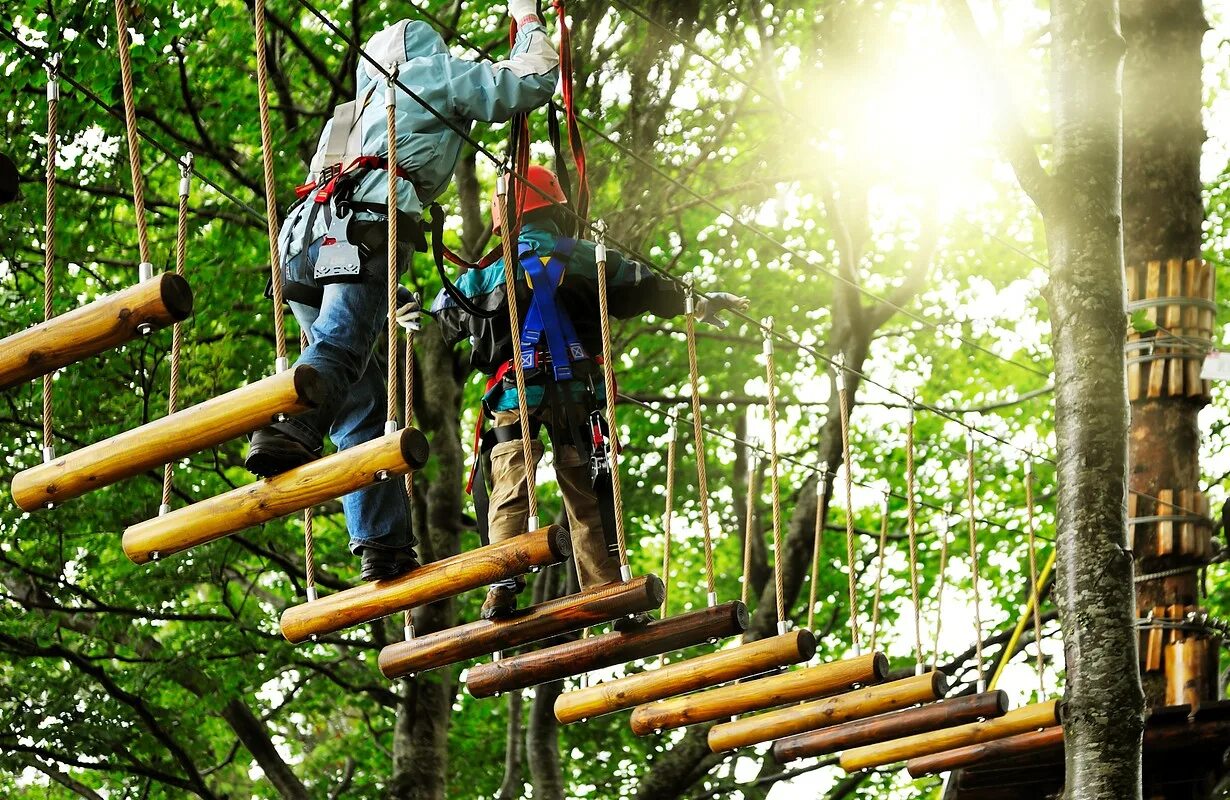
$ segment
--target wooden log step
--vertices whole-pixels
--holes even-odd
[[[335,499],[378,482],[415,471],[427,462],[429,451],[427,440],[417,429],[407,428],[346,450],[335,453],[268,479],[260,480],[220,495],[134,525],[126,529],[123,538],[123,550],[133,562],[141,564],[211,542],[253,526]]]
[[[584,689],[562,693],[555,702],[555,714],[558,721],[567,724],[626,709],[641,704],[752,676],[810,659],[815,654],[815,639],[809,630],[797,630],[660,667],[654,670],[609,681]]]
[[[921,703],[929,703],[943,696],[948,687],[947,676],[938,671],[867,687],[854,691],[716,725],[708,733],[709,748],[716,753],[756,744],[848,721],[881,715]]]
[[[996,719],[968,724],[944,730],[904,737],[899,739],[846,750],[840,757],[840,765],[845,771],[850,772],[921,757],[948,750],[1003,738],[1058,725],[1057,701],[1052,700],[1023,707]]]
[[[269,424],[280,414],[294,415],[314,407],[321,398],[320,379],[315,370],[307,366],[298,366],[55,459],[17,474],[12,481],[12,494],[17,505],[26,512],[62,502],[223,443]]]
[[[16,386],[121,345],[142,335],[186,319],[193,310],[193,296],[187,280],[173,273],[164,273],[0,340],[0,390]]]
[[[548,566],[566,560],[572,552],[569,534],[560,526],[550,526],[533,532],[427,564],[416,570],[391,580],[367,583],[289,608],[281,616],[281,630],[287,641],[297,642],[379,619],[404,610],[436,602],[499,581],[529,572],[532,568]]]
[[[658,576],[646,575],[623,582],[612,582],[530,607],[507,619],[499,620],[480,620],[389,645],[380,650],[379,661],[381,672],[390,679],[408,676],[574,631],[659,607],[664,595],[664,585]]]
[[[637,707],[630,718],[634,734],[643,735],[726,718],[758,710],[845,692],[855,687],[881,682],[887,675],[889,668],[888,660],[881,652],[850,659],[822,664],[742,683],[728,685],[686,696],[667,699]]]
[[[475,666],[467,671],[466,684],[473,697],[487,697],[637,660],[740,634],[748,628],[749,614],[743,603],[734,601],[652,622],[643,628],[626,632],[614,631]]]
[[[971,766],[986,762],[1023,755],[1036,756],[1046,753],[1057,753],[1063,750],[1063,729],[1059,725],[949,750],[926,756],[910,759],[906,766],[911,777],[916,778]]]
[[[796,759],[829,754],[852,748],[1003,716],[1010,706],[1006,693],[998,690],[984,693],[948,699],[865,719],[857,719],[781,739],[773,744],[774,759],[783,764]]]

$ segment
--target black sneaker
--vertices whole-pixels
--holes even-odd
[[[487,620],[503,619],[511,616],[517,611],[517,592],[513,589],[506,586],[495,586],[490,588],[481,610],[480,615],[482,619]]]
[[[655,620],[650,613],[639,613],[629,616],[624,616],[614,621],[612,628],[614,631],[623,633],[635,631],[643,628]]]
[[[320,458],[323,450],[323,445],[310,446],[299,439],[275,427],[270,427],[255,432],[252,436],[249,451],[245,461],[245,468],[250,472],[262,478],[272,477]]]
[[[365,581],[383,581],[398,577],[421,567],[412,548],[396,549],[373,547],[361,547],[359,551],[361,558],[361,578]]]

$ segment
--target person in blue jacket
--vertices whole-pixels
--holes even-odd
[[[595,243],[571,238],[574,223],[556,174],[537,165],[529,167],[519,242],[518,294],[534,461],[544,453],[537,431],[545,427],[552,441],[555,474],[566,510],[580,586],[584,589],[620,579],[606,461],[605,395],[601,370],[602,347]],[[471,341],[470,366],[490,377],[483,410],[494,422],[482,445],[490,452],[491,489],[484,528],[493,544],[526,532],[528,521],[528,492],[508,315],[503,259],[486,268],[467,271],[455,285],[473,310],[491,314],[490,318],[471,313],[445,289],[435,300],[430,311],[448,344]],[[648,314],[669,318],[685,313],[686,298],[678,283],[613,250],[606,251],[610,315],[621,320]],[[525,581],[519,577],[491,585],[481,613],[486,620],[514,614]],[[720,310],[747,308],[747,299],[719,291],[696,301],[697,317],[717,325]],[[421,309],[411,301],[398,308],[399,323],[417,330]],[[644,614],[616,621],[615,628],[622,631],[648,622]]]
[[[382,436],[387,417],[384,348],[378,346],[387,319],[387,168],[395,168],[401,181],[398,194],[400,269],[423,243],[420,211],[443,192],[452,178],[463,144],[462,138],[400,87],[387,88],[387,78],[366,59],[359,58],[355,99],[338,107],[323,130],[299,204],[291,209],[279,238],[286,297],[310,344],[295,363],[313,366],[323,382],[325,402],[312,411],[254,433],[245,466],[256,475],[272,476],[320,457],[325,432],[338,449],[346,449]],[[531,0],[509,0],[509,12],[520,25],[509,59],[496,63],[455,58],[435,30],[422,21],[403,20],[377,33],[363,48],[383,67],[396,69],[399,81],[464,131],[478,121],[499,122],[548,103],[558,81],[558,57]],[[390,579],[417,567],[406,494],[398,481],[385,481],[342,498],[352,551],[360,556],[363,580]],[[398,164],[387,165],[386,103],[395,103]]]

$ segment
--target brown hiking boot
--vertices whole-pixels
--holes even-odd
[[[643,628],[655,620],[650,613],[639,613],[632,615],[622,617],[614,621],[612,628],[614,631],[623,633],[630,632]]]
[[[506,618],[512,615],[517,610],[517,596],[518,592],[514,589],[506,586],[492,586],[481,608],[481,619],[492,620]]]

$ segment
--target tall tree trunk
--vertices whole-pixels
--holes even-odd
[[[564,800],[566,791],[560,754],[559,725],[554,715],[554,702],[563,691],[564,681],[559,680],[537,686],[531,703],[526,731],[526,756],[535,800]],[[533,603],[536,605],[579,590],[574,571],[569,563],[550,567],[538,575],[533,588]],[[572,639],[574,635],[566,635],[548,640],[542,644],[547,647]],[[556,520],[557,524],[567,524],[562,516]]]
[[[1202,123],[1202,39],[1208,27],[1200,0],[1123,0],[1123,33],[1128,46],[1124,71],[1124,159],[1123,186],[1125,261],[1141,275],[1149,261],[1188,260],[1200,257],[1204,206],[1201,194],[1200,161],[1205,135]],[[1152,398],[1145,396],[1133,401],[1129,457],[1129,489],[1146,497],[1138,499],[1137,515],[1153,514],[1153,499],[1166,489],[1193,497],[1200,483],[1198,414],[1207,397],[1167,396]],[[1198,575],[1194,571],[1137,585],[1137,609],[1142,618],[1157,606],[1195,607],[1198,602]],[[1158,524],[1136,524],[1134,547],[1138,573],[1147,574],[1205,562],[1203,556],[1176,552],[1159,556]],[[1158,670],[1143,673],[1146,696],[1151,706],[1165,705],[1167,680],[1182,679]],[[1204,672],[1200,692],[1207,701],[1216,697],[1217,674],[1211,670]],[[1151,363],[1152,369],[1162,369],[1166,362]]]
[[[1117,0],[1054,0],[1052,7],[1052,103],[1055,133],[1052,190],[1041,200],[1051,258],[1050,304],[1053,334],[1058,462],[1058,548],[1057,595],[1066,653],[1066,783],[1069,800],[1130,800],[1141,796],[1141,743],[1143,699],[1137,665],[1131,556],[1126,547],[1126,502],[1127,412],[1125,372],[1121,352],[1126,330],[1121,209],[1121,118],[1120,69],[1123,51]]]

